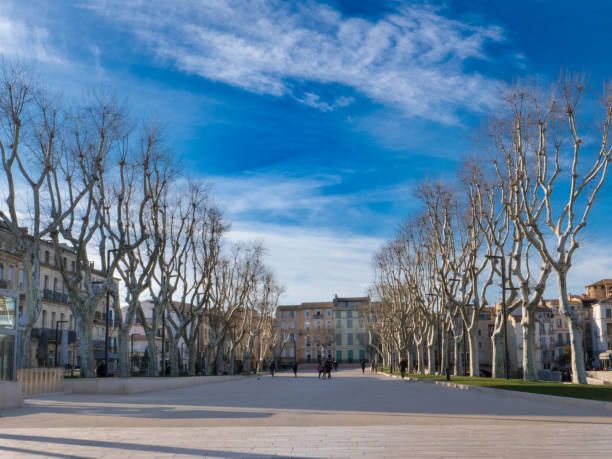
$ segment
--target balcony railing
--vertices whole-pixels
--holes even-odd
[[[50,290],[44,288],[43,293],[43,297],[44,299],[56,302],[67,304],[71,301],[69,301],[69,297],[67,294]]]

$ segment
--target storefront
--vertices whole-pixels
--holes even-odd
[[[12,291],[0,289],[0,380],[14,380],[16,376],[16,336],[18,317],[17,319],[18,307],[18,294]]]

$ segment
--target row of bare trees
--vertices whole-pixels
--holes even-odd
[[[570,308],[567,285],[573,258],[579,246],[579,236],[586,226],[594,203],[605,182],[612,151],[609,134],[612,117],[612,91],[606,85],[599,101],[599,115],[594,115],[594,102],[582,79],[566,76],[549,88],[534,84],[522,83],[505,92],[498,112],[490,116],[477,142],[474,157],[464,160],[458,180],[430,180],[421,182],[415,195],[423,207],[422,213],[408,220],[391,240],[376,255],[374,263],[373,301],[367,314],[377,320],[369,322],[372,347],[391,365],[401,357],[417,362],[417,371],[431,373],[445,370],[450,354],[454,355],[454,374],[464,374],[462,355],[469,353],[469,373],[478,377],[480,364],[477,342],[478,323],[486,307],[500,302],[500,281],[503,275],[508,298],[505,318],[501,307],[489,308],[496,315],[492,338],[493,357],[491,364],[493,377],[504,376],[504,364],[517,368],[515,351],[504,355],[503,347],[506,319],[515,309],[520,309],[523,345],[522,366],[524,380],[535,380],[536,310],[554,273],[560,314],[566,320],[570,333],[572,382],[586,384],[583,316]],[[440,356],[435,359],[434,350],[440,348]]]
[[[90,377],[94,374],[93,331],[94,313],[109,292],[112,296],[114,312],[117,319],[120,375],[128,375],[128,342],[130,329],[137,319],[143,325],[149,345],[149,355],[157,355],[156,335],[164,323],[170,346],[171,372],[178,374],[178,342],[183,341],[189,350],[188,373],[194,374],[200,352],[198,341],[205,350],[206,373],[214,372],[214,362],[224,358],[224,348],[233,354],[242,342],[248,355],[271,321],[281,290],[263,260],[260,246],[230,244],[226,239],[228,225],[204,186],[186,179],[166,146],[160,126],[155,123],[135,123],[112,95],[104,92],[92,93],[83,104],[69,103],[40,84],[32,68],[25,64],[3,62],[0,71],[0,151],[2,162],[0,220],[16,240],[24,274],[24,303],[18,329],[18,367],[28,367],[30,333],[41,312],[42,304],[40,285],[41,245],[51,242],[55,248],[57,266],[66,287],[80,342],[81,375]],[[153,376],[160,372],[158,358],[150,358],[148,372]],[[146,314],[141,306],[142,298],[151,298],[153,305],[153,314]],[[207,342],[200,342],[200,329],[207,329]]]

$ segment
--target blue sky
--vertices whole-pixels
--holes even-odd
[[[606,1],[573,2],[548,0],[411,2],[393,1],[305,1],[301,2],[206,0],[164,1],[93,0],[89,1],[4,1],[0,6],[0,53],[35,60],[45,81],[69,97],[80,97],[93,87],[108,86],[128,101],[136,118],[158,118],[166,125],[169,142],[189,173],[211,183],[217,200],[233,223],[231,237],[237,240],[260,240],[268,247],[268,261],[287,290],[282,302],[325,300],[334,295],[363,295],[370,280],[370,256],[416,207],[412,194],[414,185],[424,176],[453,176],[461,156],[472,151],[470,136],[489,110],[495,109],[500,88],[517,78],[536,74],[542,81],[553,80],[563,68],[588,72],[594,88],[612,75],[609,55],[611,4]],[[585,283],[612,275],[612,261],[596,247],[610,239],[602,229],[610,225],[610,185],[604,191],[570,283],[572,292],[581,292]]]

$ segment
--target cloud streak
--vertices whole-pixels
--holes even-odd
[[[170,2],[155,0],[150,2],[105,0],[83,6],[120,23],[127,28],[164,63],[169,63],[182,71],[259,94],[291,97],[305,105],[327,111],[351,104],[354,91],[377,103],[396,107],[407,115],[448,123],[457,122],[456,111],[460,108],[478,111],[494,106],[498,83],[476,72],[465,71],[469,60],[487,60],[485,48],[488,43],[504,41],[502,30],[495,26],[476,26],[445,17],[439,10],[423,6],[407,6],[376,20],[344,16],[329,6],[312,1],[300,3],[260,0],[249,2],[222,0]],[[312,85],[337,85],[331,97],[328,91],[317,91]]]

